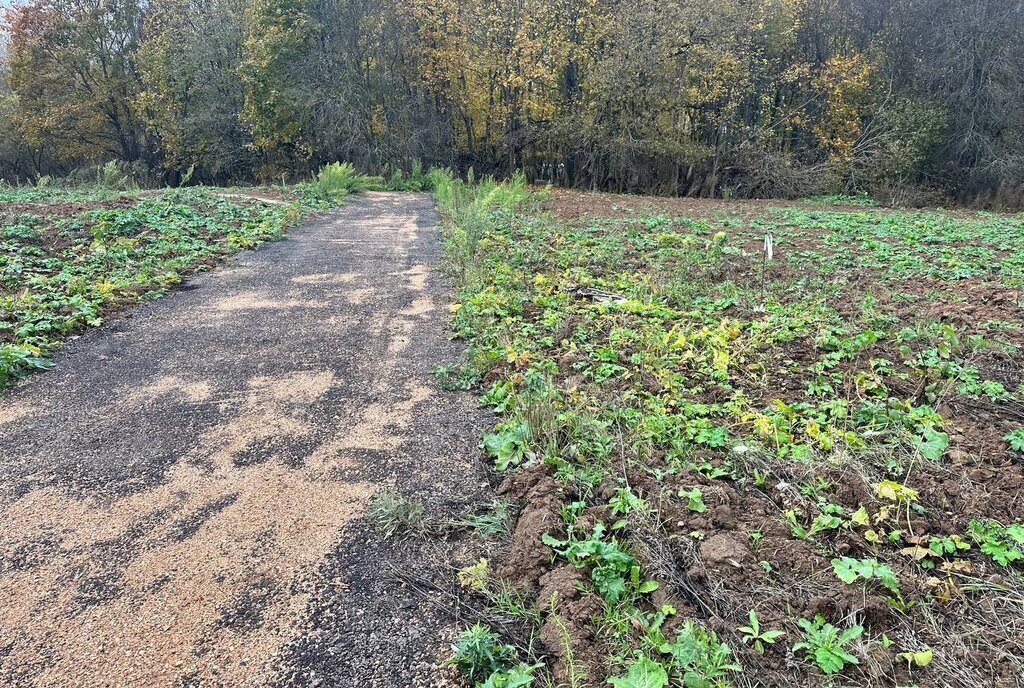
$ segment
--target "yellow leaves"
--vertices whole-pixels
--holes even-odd
[[[915,544],[901,549],[900,553],[911,558],[915,561],[919,562],[926,559],[932,555],[932,553],[930,549],[919,544]]]
[[[371,134],[376,138],[380,138],[385,134],[387,125],[386,120],[387,114],[383,105],[376,105],[371,109],[369,125]]]
[[[813,440],[818,447],[826,451],[830,450],[833,446],[833,440],[828,428],[823,429],[817,421],[813,419],[808,419],[805,424],[804,432],[806,436]]]
[[[955,577],[971,576],[973,570],[970,562],[965,560],[954,560],[940,563],[938,567],[939,571],[947,575],[943,578],[932,576],[925,580],[925,587],[930,591],[933,598],[944,604],[950,603],[953,599],[960,598],[963,594],[957,584]]]
[[[662,337],[661,345],[671,351],[683,351],[688,347],[689,339],[681,327],[675,326]]]
[[[862,131],[862,118],[870,105],[869,90],[874,67],[863,53],[852,53],[847,55],[839,54],[828,60],[812,81],[813,88],[821,93],[825,102],[825,111],[813,130],[820,143],[837,162],[848,163],[852,158],[854,146]]]
[[[883,480],[875,486],[876,493],[879,498],[885,499],[896,502],[913,502],[917,500],[919,492],[904,485],[891,480]]]
[[[820,436],[821,432],[820,424],[816,421],[811,419],[806,422],[805,427],[805,434],[812,439],[816,439]]]
[[[852,514],[850,519],[853,524],[860,526],[865,526],[869,525],[869,516],[865,507],[862,505]]]
[[[527,367],[533,358],[531,352],[527,351],[519,351],[510,346],[506,348],[506,362],[515,365],[520,368]]]
[[[908,662],[908,667],[912,666],[917,667],[926,667],[932,662],[933,656],[933,651],[929,649],[924,651],[912,652],[901,652],[898,656]]]
[[[108,297],[112,295],[116,289],[116,285],[108,281],[101,281],[93,284],[93,290],[104,297]]]
[[[870,371],[859,371],[854,378],[854,383],[858,393],[864,395],[885,389],[884,385],[879,375]]]
[[[764,437],[773,438],[776,436],[777,430],[771,418],[764,415],[758,415],[753,422],[754,431]]]
[[[487,558],[481,558],[477,563],[466,567],[460,570],[457,575],[460,586],[467,590],[475,592],[482,592],[486,590],[489,565]]]

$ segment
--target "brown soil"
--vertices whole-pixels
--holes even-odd
[[[630,517],[631,543],[645,570],[664,583],[643,608],[650,613],[666,602],[679,609],[679,618],[697,617],[727,642],[745,667],[759,667],[746,685],[826,685],[821,673],[784,648],[798,640],[793,637],[757,656],[736,631],[754,608],[764,628],[793,628],[793,619],[822,614],[835,623],[860,623],[875,640],[884,632],[901,648],[933,647],[937,659],[932,671],[913,670],[876,644],[860,646],[861,665],[843,675],[859,686],[1021,687],[1021,622],[1024,614],[1019,577],[974,551],[969,562],[928,576],[897,548],[871,545],[860,533],[845,529],[817,533],[813,541],[795,537],[783,514],[791,509],[807,515],[817,513],[816,501],[797,487],[819,478],[826,499],[851,511],[863,505],[873,519],[889,504],[871,486],[887,475],[875,455],[837,453],[827,464],[753,456],[736,457],[749,477],[755,468],[767,476],[764,486],[710,479],[662,463],[656,448],[644,471],[632,470],[627,456],[621,470],[632,490],[658,509],[650,519]],[[947,389],[934,404],[949,422],[950,447],[942,463],[921,462],[908,447],[898,458],[912,471],[909,486],[919,492],[918,505],[884,526],[903,531],[903,546],[927,544],[929,536],[966,535],[971,518],[987,517],[1005,523],[1024,519],[1024,464],[1001,437],[1024,423],[1024,406],[1017,402],[963,399]],[[590,585],[585,574],[559,560],[539,540],[544,533],[564,537],[558,505],[589,496],[564,490],[546,469],[535,466],[507,477],[498,491],[521,506],[522,514],[498,575],[526,590],[543,611],[556,602],[540,633],[559,680],[568,681],[566,657],[574,656],[594,684],[619,667],[603,666],[603,639],[596,634],[594,595],[579,593]],[[910,324],[938,320],[1011,345],[1024,345],[1024,328],[1019,289],[982,280],[918,279],[888,283],[867,272],[836,277],[844,289],[839,308],[854,311],[869,290],[876,296],[878,311]],[[659,214],[712,218],[721,212],[753,218],[775,203],[653,198],[553,190],[544,208],[569,224],[604,218],[637,219]],[[750,399],[754,407],[776,398],[794,402],[804,398],[805,368],[818,357],[812,335],[787,342],[766,365],[765,397]],[[901,613],[878,584],[846,586],[835,577],[830,560],[837,556],[880,559],[896,572],[904,600],[927,605],[934,618],[928,622],[914,607]],[[996,380],[1012,391],[1024,382],[1024,363],[1013,348],[982,351],[970,361],[986,380]],[[793,250],[823,250],[820,235],[795,230],[777,253],[771,279],[783,281],[810,271],[787,260]],[[872,349],[869,355],[894,361],[897,373],[883,381],[895,396],[922,403],[922,386],[894,347]],[[557,359],[564,376],[559,385],[614,405],[619,389],[615,384],[593,385],[572,373],[573,353]],[[678,490],[701,486],[707,511],[695,514],[679,502]],[[719,278],[750,274],[749,255],[727,258]],[[577,524],[584,529],[597,520],[612,521],[602,507],[590,507]],[[866,369],[868,354],[840,365],[845,373]],[[614,485],[608,483],[588,498],[603,502],[612,496]],[[997,586],[984,594],[968,593],[963,585]],[[753,251],[757,240],[740,231],[739,242]],[[842,388],[837,395],[856,400],[863,392]],[[576,324],[567,322],[557,341],[569,335]],[[701,401],[722,401],[711,388]],[[751,316],[731,307],[722,316]],[[715,465],[722,466],[721,455],[709,454]],[[651,476],[654,469],[667,473],[657,481]],[[652,378],[649,392],[662,391]],[[621,269],[645,269],[641,262]]]
[[[816,210],[825,206],[773,199],[750,199],[739,201],[678,197],[663,197],[587,192],[556,188],[544,191],[549,195],[542,207],[559,219],[571,221],[591,218],[614,219],[642,218],[664,214],[672,217],[711,218],[726,212],[733,216],[755,217],[763,213],[764,208],[787,206]],[[862,206],[828,205],[830,210],[864,211]]]

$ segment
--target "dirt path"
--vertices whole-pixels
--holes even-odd
[[[361,518],[374,492],[390,487],[424,501],[429,517],[445,518],[486,497],[486,482],[476,459],[480,417],[470,397],[439,391],[430,371],[456,354],[446,335],[448,287],[436,272],[439,250],[433,202],[425,195],[370,194],[291,233],[289,239],[240,256],[223,268],[191,280],[184,289],[71,342],[57,357],[55,370],[29,379],[0,400],[0,686],[446,686],[445,671],[435,667],[451,634],[451,623],[393,580],[394,566],[442,581],[473,554],[462,542],[386,542]]]

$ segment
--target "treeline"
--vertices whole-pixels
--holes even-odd
[[[906,202],[929,192],[967,202],[1019,204],[1024,194],[1024,4],[1019,0],[34,0],[8,12],[0,85],[0,175],[9,180],[64,175],[112,160],[154,183],[177,183],[182,178],[215,183],[294,178],[333,160],[349,160],[366,172],[385,174],[419,160],[425,165],[504,175],[519,169],[535,180],[605,190],[710,196],[785,196],[857,191]]]

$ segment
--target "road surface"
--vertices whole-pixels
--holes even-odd
[[[287,239],[235,257],[223,267],[189,280],[183,288],[83,335],[60,351],[53,371],[33,376],[0,399],[0,685],[27,686],[447,686],[443,661],[454,623],[431,604],[394,581],[394,567],[441,583],[452,578],[450,568],[475,557],[469,542],[384,540],[362,517],[377,490],[394,489],[424,501],[429,517],[448,518],[488,496],[476,446],[483,421],[470,396],[440,391],[430,371],[458,355],[447,334],[449,287],[438,273],[439,245],[436,211],[427,195],[371,193],[292,231]]]

